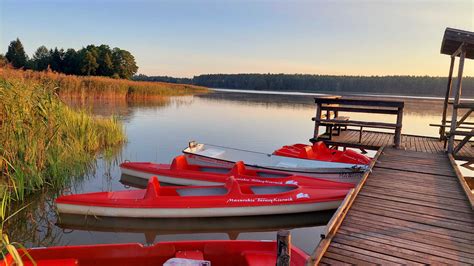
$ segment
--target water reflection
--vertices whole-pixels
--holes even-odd
[[[151,219],[129,218],[101,217],[82,216],[61,214],[58,219],[57,225],[64,229],[104,232],[123,232],[144,234],[148,244],[153,243],[156,236],[183,234],[226,233],[229,239],[237,239],[241,233],[264,232],[278,231],[280,229],[289,229],[306,227],[321,226],[325,225],[330,219],[334,211],[320,211],[322,212],[303,213],[288,215],[273,215],[253,217],[224,217],[202,218]]]
[[[217,92],[205,95],[164,98],[157,102],[97,101],[74,103],[69,102],[74,108],[87,107],[97,115],[117,115],[124,121],[128,142],[117,150],[104,152],[86,176],[77,179],[65,192],[74,193],[131,189],[119,183],[120,173],[118,163],[124,160],[141,161],[151,161],[168,163],[184,149],[190,139],[206,143],[213,143],[252,150],[271,152],[283,144],[304,143],[312,136],[314,109],[312,96],[299,95],[258,95],[241,93]],[[227,219],[211,221],[200,220],[193,225],[183,220],[170,222],[142,221],[73,220],[67,224],[62,218],[59,222],[61,226],[74,229],[64,229],[55,225],[57,220],[53,202],[59,191],[46,191],[33,196],[31,206],[8,222],[7,227],[12,239],[30,246],[42,246],[79,244],[143,242],[152,236],[157,235],[155,241],[195,239],[226,239],[230,238],[247,239],[274,239],[277,228],[292,228],[293,243],[308,252],[312,251],[319,240],[319,236],[327,219],[327,214],[310,214],[306,216],[268,217],[258,220]],[[437,129],[428,127],[428,123],[439,123],[442,105],[440,100],[406,100],[403,133],[437,136]],[[363,114],[351,114],[354,119],[371,119],[371,117]]]

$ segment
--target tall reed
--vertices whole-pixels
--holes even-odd
[[[74,110],[65,105],[57,95],[58,89],[55,82],[50,80],[39,81],[22,77],[9,77],[8,80],[0,76],[0,192],[2,199],[0,212],[2,220],[5,218],[6,212],[12,200],[17,201],[23,200],[26,194],[46,186],[59,187],[67,183],[70,178],[84,173],[92,162],[97,152],[102,149],[121,143],[126,139],[121,123],[114,118],[104,118],[94,117],[83,110]]]
[[[41,72],[28,70],[24,71],[5,67],[0,69],[0,77],[7,79],[12,78],[35,81],[41,83],[48,83],[58,88],[57,93],[62,97],[68,97],[85,99],[90,98],[98,99],[115,98],[121,98],[138,99],[169,96],[188,95],[207,92],[207,89],[203,87],[185,84],[179,84],[159,82],[153,82],[135,81],[93,76],[79,76],[69,75],[48,71]]]

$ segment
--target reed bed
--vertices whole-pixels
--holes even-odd
[[[90,76],[81,76],[67,75],[50,71],[42,71],[42,72],[27,70],[17,70],[5,67],[0,69],[0,77],[7,79],[15,78],[49,84],[57,88],[57,93],[62,97],[86,99],[90,98],[97,99],[119,98],[136,99],[143,99],[160,97],[189,95],[208,92],[207,88],[193,85],[158,82],[154,82],[134,81],[122,79],[116,79],[104,77]]]
[[[45,186],[60,187],[67,184],[71,178],[81,175],[90,167],[96,154],[102,150],[124,142],[125,134],[121,123],[114,118],[94,117],[84,110],[72,110],[58,98],[56,82],[49,80],[40,81],[23,77],[10,77],[6,79],[0,75],[0,192],[2,199],[0,213],[3,220],[12,201],[22,201],[26,195]]]

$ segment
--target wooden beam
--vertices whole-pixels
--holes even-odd
[[[468,110],[456,124],[456,128],[459,128],[460,125],[465,122],[465,121],[470,115],[473,111],[471,108],[470,110]]]
[[[399,107],[398,110],[398,112],[396,124],[397,126],[395,132],[394,140],[394,144],[395,148],[399,148],[400,147],[401,139],[402,124],[403,116],[403,107]]]
[[[291,238],[290,231],[286,230],[279,230],[277,234],[277,257],[276,266],[290,266],[291,254]]]
[[[471,189],[467,183],[456,162],[453,156],[454,155],[448,154],[449,159],[450,163],[453,168],[455,172],[459,182],[461,186],[464,191],[466,196],[468,199],[472,209],[474,210],[474,195],[471,191]]]
[[[386,114],[396,115],[399,112],[395,109],[381,109],[369,108],[349,107],[341,106],[337,107],[333,106],[321,106],[322,110],[335,111],[348,112],[367,113]]]
[[[455,58],[456,57],[451,57],[448,79],[447,87],[443,106],[442,121],[441,120],[442,127],[440,127],[439,132],[440,136],[440,140],[443,140],[445,137],[445,129],[447,112],[448,103],[450,94],[451,94],[452,84],[452,77],[454,68]]]
[[[332,227],[328,230],[326,232],[325,238],[321,240],[316,248],[306,263],[306,266],[314,266],[319,264],[321,260],[328,248],[337,231],[341,225],[347,213],[351,207],[355,199],[362,188],[376,163],[383,151],[383,148],[380,148],[372,160],[371,164],[369,166],[369,170],[365,172],[361,180],[357,186],[353,190],[353,191],[345,204],[345,208],[337,211],[333,218],[331,220],[328,225]]]
[[[451,57],[455,57],[461,54],[461,53],[466,51],[465,43],[463,41],[459,46],[457,50],[451,55]]]
[[[460,47],[463,51],[461,52],[459,64],[458,73],[457,84],[454,92],[455,96],[453,108],[451,121],[453,121],[451,124],[449,140],[448,141],[448,153],[452,153],[454,148],[454,140],[455,136],[454,133],[456,128],[457,120],[457,108],[455,105],[459,104],[461,95],[462,87],[462,78],[463,74],[464,64],[466,53],[465,47],[464,45]]]
[[[473,135],[471,135],[465,136],[463,140],[462,139],[454,149],[453,153],[455,154],[459,152],[466,143],[468,143],[474,134],[474,129],[471,134]]]
[[[380,127],[392,129],[396,128],[401,126],[401,124],[390,123],[380,122],[359,121],[351,120],[346,121],[344,120],[336,120],[328,119],[330,120],[324,119],[315,119],[315,121],[320,122],[321,125],[341,125],[354,126],[375,127],[375,128]]]
[[[314,122],[315,120],[315,125],[314,129],[313,138],[317,139],[319,135],[319,131],[321,116],[321,112],[322,112],[321,108],[321,104],[317,103],[316,106],[316,112]]]
[[[374,100],[370,100],[348,99],[339,99],[321,98],[317,98],[319,97],[315,98],[315,103],[326,104],[334,104],[364,106],[390,107],[398,108],[399,107],[404,107],[404,102],[402,101],[396,101]]]

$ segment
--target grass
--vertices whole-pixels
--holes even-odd
[[[121,123],[115,117],[96,117],[82,109],[69,107],[63,101],[76,99],[85,100],[108,99],[144,102],[149,101],[164,100],[168,96],[189,95],[208,92],[206,88],[190,85],[155,82],[143,82],[97,77],[83,77],[67,75],[47,71],[41,72],[17,70],[6,67],[0,67],[0,217],[2,222],[0,228],[0,250],[4,258],[9,253],[18,265],[22,265],[19,250],[24,250],[22,245],[10,241],[4,229],[4,223],[25,207],[24,199],[32,193],[45,188],[61,189],[75,178],[83,175],[93,167],[96,156],[100,151],[105,156],[126,140],[125,134]]]
[[[126,139],[121,123],[114,118],[101,118],[92,116],[84,110],[73,110],[63,103],[58,97],[56,83],[48,81],[39,82],[35,79],[31,80],[13,77],[6,80],[0,76],[0,192],[2,199],[0,214],[3,220],[12,201],[22,201],[26,195],[45,186],[58,187],[65,185],[70,178],[84,173],[93,161],[96,153],[103,149],[121,143]]]
[[[99,99],[122,98],[133,99],[146,99],[158,97],[189,95],[199,93],[204,93],[208,90],[203,87],[185,84],[179,84],[160,82],[148,82],[127,80],[93,76],[79,76],[69,75],[48,71],[41,72],[28,70],[17,70],[6,67],[0,68],[0,78],[9,79],[20,79],[42,83],[46,83],[57,88],[56,92],[62,97],[86,99],[88,98]]]

